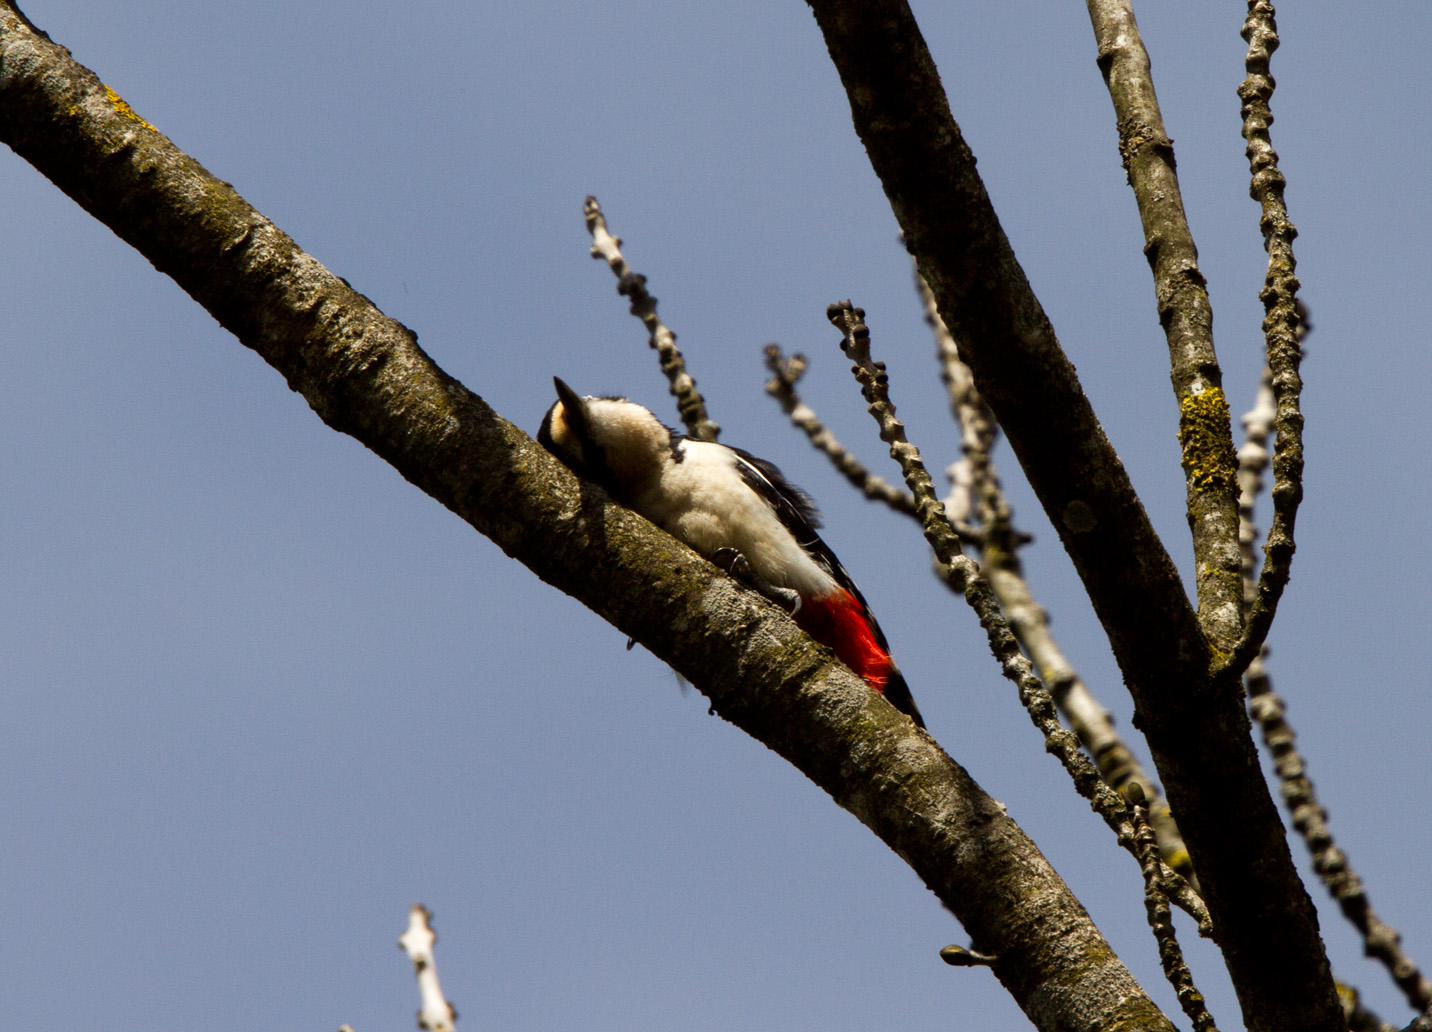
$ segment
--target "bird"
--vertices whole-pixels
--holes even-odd
[[[648,408],[619,396],[580,396],[561,379],[553,377],[558,399],[544,415],[537,441],[581,477],[599,484],[615,499],[784,607],[807,634],[832,650],[842,662],[922,729],[925,724],[869,605],[842,564],[816,531],[822,525],[811,496],[790,482],[775,465],[741,449],[692,439],[663,424]]]

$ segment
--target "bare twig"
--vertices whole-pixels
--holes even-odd
[[[657,299],[646,290],[646,277],[633,271],[620,252],[621,239],[609,233],[600,205],[594,196],[587,196],[583,208],[586,225],[593,238],[592,257],[606,260],[618,280],[618,293],[631,299],[630,312],[642,320],[649,333],[649,346],[657,352],[662,371],[668,377],[670,393],[676,398],[680,416],[689,436],[700,441],[715,441],[719,435],[720,426],[709,419],[703,399],[686,369],[683,355],[675,345],[676,335],[662,323],[657,313]]]
[[[1258,535],[1256,520],[1256,504],[1263,487],[1263,475],[1269,464],[1268,440],[1276,415],[1276,403],[1271,382],[1271,372],[1265,365],[1253,407],[1241,419],[1246,440],[1238,453],[1239,464],[1238,481],[1240,489],[1239,499],[1241,574],[1245,610],[1251,607],[1256,596],[1257,582],[1257,566],[1255,547]]]
[[[973,951],[957,945],[950,945],[943,948],[940,952],[941,959],[951,966],[958,967],[992,967],[997,963],[998,957]]]
[[[1432,1006],[1432,984],[1402,949],[1400,934],[1373,910],[1362,882],[1349,863],[1347,855],[1338,847],[1326,822],[1327,811],[1320,803],[1297,748],[1294,732],[1284,719],[1285,707],[1282,699],[1273,692],[1261,654],[1251,665],[1247,677],[1250,709],[1259,726],[1266,746],[1273,757],[1284,800],[1296,828],[1309,849],[1315,870],[1347,919],[1357,928],[1363,939],[1364,954],[1382,963],[1413,1009],[1424,1010]]]
[[[431,912],[421,904],[416,904],[410,909],[408,930],[399,938],[399,946],[405,951],[412,962],[420,994],[421,1006],[417,1015],[418,1028],[432,1032],[454,1032],[457,1016],[456,1011],[443,995],[436,970],[434,949],[437,937],[430,924]]]
[[[1021,702],[1044,737],[1045,749],[1064,766],[1077,790],[1115,833],[1120,846],[1134,853],[1134,828],[1123,799],[1104,782],[1097,769],[1080,750],[1077,737],[1059,723],[1051,696],[1018,645],[993,591],[977,564],[962,552],[959,538],[950,525],[916,448],[909,441],[890,401],[884,364],[872,361],[863,310],[848,302],[828,306],[827,317],[843,334],[842,349],[854,364],[853,371],[870,410],[914,497],[926,536],[948,585],[966,598],[985,630],[991,650],[1006,677],[1016,685]],[[1176,902],[1196,919],[1205,935],[1211,931],[1211,922],[1200,898],[1175,871],[1159,860],[1160,869]]]
[[[944,503],[954,519],[961,522],[984,524],[985,532],[1009,530],[1010,540],[994,543],[1012,554],[1026,539],[1014,537],[1008,506],[991,458],[991,452],[998,435],[998,424],[976,387],[972,371],[960,356],[958,344],[939,313],[937,302],[917,266],[913,271],[916,288],[921,299],[924,316],[934,335],[938,361],[954,417],[961,434],[961,459],[947,468],[952,490]]]
[[[1131,0],[1086,0],[1098,47],[1098,62],[1114,106],[1118,124],[1120,154],[1136,199],[1145,237],[1145,252],[1153,274],[1158,312],[1168,343],[1173,384],[1180,411],[1180,438],[1195,561],[1200,623],[1212,643],[1225,653],[1232,650],[1241,630],[1237,548],[1236,467],[1230,417],[1213,342],[1211,305],[1182,202],[1172,144],[1163,123],[1150,72],[1148,56],[1134,18]]]
[[[1250,712],[1260,728],[1262,739],[1274,761],[1283,799],[1311,855],[1315,869],[1344,914],[1362,934],[1365,954],[1382,962],[1413,1008],[1422,1011],[1432,1005],[1432,984],[1401,949],[1399,934],[1373,911],[1361,881],[1327,825],[1327,812],[1319,801],[1302,757],[1296,747],[1296,734],[1286,720],[1286,703],[1274,692],[1265,661],[1265,651],[1260,647],[1245,676]],[[1265,368],[1255,405],[1242,419],[1247,438],[1240,452],[1240,540],[1243,544],[1245,604],[1255,606],[1258,595],[1254,572],[1253,545],[1257,537],[1254,504],[1262,489],[1269,460],[1267,442],[1277,417],[1272,371]],[[1297,343],[1300,350],[1309,323],[1299,303]]]
[[[767,393],[776,399],[792,423],[806,434],[812,445],[826,456],[840,473],[869,499],[881,502],[898,512],[913,516],[915,509],[913,497],[872,472],[851,453],[843,447],[814,411],[801,398],[795,387],[807,368],[807,358],[799,352],[786,359],[778,344],[771,343],[764,348],[765,364],[772,375],[765,387]]]
[[[1250,0],[1242,35],[1249,44],[1245,65],[1248,76],[1238,90],[1242,100],[1243,132],[1251,173],[1250,194],[1262,207],[1260,226],[1269,260],[1261,297],[1265,307],[1264,330],[1272,389],[1276,403],[1273,505],[1274,513],[1265,547],[1266,558],[1243,634],[1228,663],[1240,672],[1253,660],[1265,639],[1287,580],[1294,547],[1293,530],[1302,494],[1303,463],[1300,361],[1300,310],[1295,296],[1299,286],[1292,243],[1298,232],[1289,219],[1284,198],[1285,179],[1278,166],[1269,131],[1273,118],[1269,105],[1275,83],[1270,71],[1271,53],[1279,46],[1273,5],[1265,0]]]
[[[1131,809],[1136,830],[1135,841],[1145,881],[1145,903],[1147,919],[1158,946],[1163,971],[1196,1032],[1216,1032],[1216,1027],[1202,995],[1196,988],[1178,942],[1158,861],[1159,855],[1155,834],[1149,821],[1149,813],[1143,791],[1135,782],[1123,791]]]

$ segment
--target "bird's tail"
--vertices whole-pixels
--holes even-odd
[[[813,638],[831,648],[840,659],[876,691],[882,693],[895,707],[908,716],[921,728],[925,726],[905,680],[892,658],[866,607],[848,591],[839,587],[827,595],[805,600],[794,616],[795,622]]]

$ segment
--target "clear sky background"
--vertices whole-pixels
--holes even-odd
[[[947,969],[936,952],[965,933],[899,859],[791,767],[719,719],[661,663],[518,565],[356,443],[327,429],[281,379],[163,276],[10,152],[0,153],[0,483],[0,828],[0,1028],[411,1029],[418,996],[396,941],[413,901],[435,910],[443,982],[466,1030],[1021,1028],[1024,1020],[988,972]],[[1037,840],[1146,988],[1183,1024],[1144,925],[1138,870],[1069,786],[988,656],[973,616],[934,581],[915,525],[855,498],[762,393],[761,347],[771,340],[812,356],[806,394],[842,439],[893,477],[823,311],[847,296],[864,307],[902,416],[936,472],[958,449],[892,215],[862,152],[814,20],[799,0],[682,4],[644,2],[330,3],[26,0],[26,13],[152,122],[419,338],[437,362],[534,434],[558,374],[585,393],[625,393],[676,421],[659,371],[606,266],[589,259],[580,203],[593,192],[660,301],[728,442],[763,453],[814,493],[827,516],[828,536],[877,611],[934,734]],[[1273,672],[1341,841],[1415,958],[1432,965],[1428,735],[1428,123],[1432,5],[1285,3],[1273,107],[1306,300],[1316,325],[1305,361],[1308,469],[1293,578],[1271,639]],[[1189,569],[1175,410],[1139,227],[1082,3],[919,3],[916,10],[1007,232],[1171,552]],[[1251,403],[1259,365],[1263,254],[1239,131],[1242,2],[1143,2],[1139,12],[1210,292],[1228,396],[1239,413]],[[1055,537],[1003,449],[997,455],[1023,525],[1038,538],[1025,560],[1062,643],[1093,689],[1127,726],[1128,702],[1104,640]],[[1399,1026],[1410,1016],[1315,885],[1336,972]],[[1182,922],[1195,973],[1225,1029],[1240,1025],[1220,964]]]

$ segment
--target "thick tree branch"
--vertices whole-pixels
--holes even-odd
[[[1238,639],[1242,622],[1239,568],[1236,466],[1230,416],[1212,338],[1212,309],[1181,199],[1172,143],[1165,129],[1150,73],[1148,56],[1137,28],[1130,0],[1087,0],[1098,48],[1098,62],[1116,112],[1120,154],[1136,199],[1145,237],[1144,251],[1153,274],[1158,313],[1169,347],[1172,380],[1180,412],[1180,438],[1187,490],[1187,510],[1194,550],[1200,622],[1212,642],[1224,653],[1231,652]]]
[[[1037,1026],[1048,1030],[1170,1029],[1032,843],[957,764],[777,609],[596,489],[575,479],[557,460],[434,364],[409,332],[298,248],[291,239],[141,119],[95,77],[0,2],[0,138],[155,264],[281,373],[329,426],[350,434],[517,559],[668,661],[707,694],[715,711],[788,759],[904,858],[962,922],[979,951],[1000,957],[993,969]]]
[[[1237,677],[1215,669],[1220,655],[1205,638],[1172,566],[1012,253],[952,113],[927,48],[905,0],[809,0],[851,104],[853,120],[921,273],[935,294],[943,318],[964,346],[966,360],[1076,566],[1109,638],[1135,702],[1135,724],[1143,730],[1203,888],[1248,1028],[1339,1031],[1342,1023],[1314,909],[1293,865],[1283,829],[1259,767]]]

